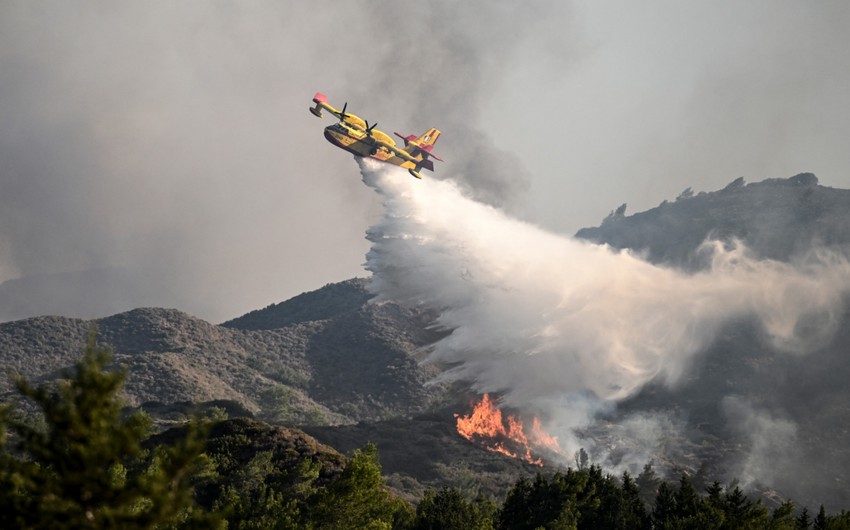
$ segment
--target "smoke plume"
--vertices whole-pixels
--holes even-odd
[[[360,234],[376,209],[348,165],[348,157],[322,140],[322,123],[305,110],[317,90],[391,133],[419,134],[434,125],[445,135],[438,152],[455,167],[455,177],[480,199],[502,206],[519,204],[530,181],[516,156],[500,149],[481,124],[488,96],[513,63],[562,61],[572,36],[560,32],[571,9],[551,0],[530,9],[447,1],[378,3],[360,0],[353,2],[214,4],[204,2],[123,4],[73,1],[49,6],[13,1],[0,4],[0,225],[0,282],[16,282],[0,288],[0,321],[48,313],[91,318],[146,305],[177,307],[209,320],[223,320],[330,282],[362,274],[360,260],[367,247]]]
[[[434,325],[452,332],[434,345],[428,360],[453,366],[440,377],[468,382],[477,393],[499,393],[504,404],[538,413],[549,420],[548,430],[558,433],[578,450],[581,430],[591,426],[599,414],[636,393],[652,380],[673,388],[687,376],[697,358],[727,324],[751,318],[759,323],[765,339],[778,352],[805,353],[824,344],[833,335],[843,310],[842,296],[850,290],[850,265],[844,258],[818,253],[795,265],[750,257],[743,245],[706,244],[704,251],[711,254],[711,268],[692,274],[647,263],[636,255],[550,233],[469,198],[451,181],[415,181],[397,169],[360,161],[363,181],[380,194],[385,210],[382,218],[366,233],[371,245],[365,267],[374,273],[372,287],[379,300],[394,300],[435,310],[439,315]],[[641,418],[633,417],[620,427],[637,433],[647,429]],[[785,425],[762,421],[765,434]],[[636,437],[655,444],[651,431]],[[671,428],[671,420],[655,419],[655,423]]]

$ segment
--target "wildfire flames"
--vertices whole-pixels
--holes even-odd
[[[544,449],[556,452],[560,451],[557,439],[543,431],[538,418],[534,416],[529,436],[525,432],[523,422],[515,416],[509,415],[503,416],[502,412],[495,405],[487,393],[474,407],[471,414],[466,416],[454,415],[457,419],[457,430],[460,435],[471,441],[479,443],[489,450],[497,452],[541,466],[543,465],[542,459],[532,456],[532,449]]]

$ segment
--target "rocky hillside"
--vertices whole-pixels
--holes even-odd
[[[790,355],[774,351],[763,341],[758,327],[748,321],[732,323],[713,346],[699,357],[697,366],[686,381],[673,390],[660,383],[650,385],[595,427],[594,437],[624,451],[630,444],[621,435],[624,421],[645,421],[647,425],[677,425],[664,440],[667,461],[656,461],[656,466],[700,472],[707,479],[739,479],[770,497],[776,491],[801,503],[824,502],[835,509],[848,507],[847,485],[850,481],[850,391],[850,377],[850,303],[848,299],[837,333],[830,342],[804,355]],[[652,262],[692,270],[706,266],[697,248],[707,239],[740,240],[758,257],[790,262],[818,247],[846,254],[850,246],[850,191],[822,187],[813,174],[804,173],[788,179],[772,179],[748,185],[739,178],[721,191],[695,194],[686,192],[675,201],[627,217],[621,209],[604,220],[601,226],[580,230],[576,236],[620,249],[626,248],[641,252]]]
[[[643,251],[649,261],[693,269],[705,266],[696,250],[706,239],[741,240],[759,257],[786,261],[815,247],[821,246],[847,248],[850,243],[850,191],[820,186],[817,177],[810,173],[803,173],[787,179],[769,179],[761,182],[746,184],[743,178],[736,179],[721,191],[693,193],[688,187],[674,202],[665,201],[656,208],[627,216],[624,205],[607,217],[599,227],[578,230],[577,237],[621,249],[625,248]]]
[[[132,405],[219,400],[232,400],[261,418],[271,421],[304,424],[338,424],[408,415],[425,410],[442,395],[439,387],[424,387],[436,368],[418,366],[419,349],[432,339],[425,327],[429,317],[391,303],[369,304],[364,280],[355,279],[326,287],[217,326],[175,310],[145,308],[91,321],[58,317],[39,317],[0,324],[0,363],[31,379],[57,378],[79,355],[91,325],[97,326],[98,340],[113,346],[116,363],[127,367],[126,400]],[[2,392],[11,390],[8,380],[0,382]]]
[[[383,473],[389,486],[402,497],[416,503],[428,488],[439,489],[444,486],[460,488],[471,498],[479,494],[502,498],[519,477],[532,475],[541,471],[540,467],[486,449],[459,436],[454,428],[454,418],[450,411],[444,410],[411,418],[397,418],[374,423],[364,422],[353,425],[328,427],[316,426],[304,427],[304,431],[323,443],[347,454],[369,442],[377,445]]]

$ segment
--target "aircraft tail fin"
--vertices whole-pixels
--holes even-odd
[[[440,131],[435,128],[431,128],[425,133],[416,139],[415,142],[417,144],[421,147],[431,146],[435,144],[441,133]]]
[[[433,147],[439,137],[441,132],[435,128],[428,129],[428,131],[415,139],[412,135],[405,137],[397,133],[396,134],[405,140],[405,150],[415,156],[422,155],[424,159],[431,157],[442,162],[441,158],[432,152]]]

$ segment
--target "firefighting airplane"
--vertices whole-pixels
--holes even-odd
[[[395,148],[395,141],[382,131],[375,129],[377,122],[371,125],[357,116],[346,112],[347,102],[340,111],[332,107],[323,93],[316,93],[313,99],[315,106],[309,108],[310,112],[319,118],[323,117],[322,110],[325,109],[338,118],[339,122],[325,128],[324,135],[329,142],[358,156],[369,157],[406,168],[413,177],[421,179],[419,171],[424,168],[434,172],[433,158],[441,162],[443,160],[431,152],[434,144],[441,134],[439,130],[432,128],[418,138],[414,135],[404,136],[396,132],[395,134],[404,140],[404,149]]]

